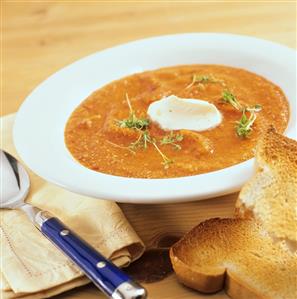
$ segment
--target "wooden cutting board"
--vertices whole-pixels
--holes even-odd
[[[51,74],[68,64],[84,56],[108,47],[145,37],[185,32],[224,32],[251,35],[281,43],[296,48],[296,1],[186,1],[104,1],[56,0],[39,2],[18,0],[1,1],[3,31],[2,58],[3,70],[2,74],[1,115],[15,112],[29,92]],[[133,226],[149,247],[155,247],[160,239],[167,235],[181,235],[202,220],[212,217],[228,217],[232,215],[236,195],[192,203],[168,205],[120,205]],[[173,274],[163,280],[146,285],[150,299],[227,299],[226,294],[205,295],[194,292],[178,284]],[[57,296],[57,298],[105,298],[102,294],[91,284]],[[143,227],[144,222],[150,224]]]

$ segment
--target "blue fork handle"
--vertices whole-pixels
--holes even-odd
[[[135,282],[127,275],[111,262],[98,252],[91,246],[68,228],[58,219],[54,217],[47,217],[48,213],[41,211],[42,215],[42,221],[37,221],[38,226],[42,233],[69,257],[86,275],[98,288],[110,298],[119,299],[141,299],[146,298],[146,293],[145,289]]]

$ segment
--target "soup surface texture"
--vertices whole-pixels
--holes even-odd
[[[124,177],[145,178],[164,178],[188,176],[218,170],[244,161],[253,157],[256,143],[258,139],[268,126],[273,125],[278,132],[283,132],[287,125],[289,117],[289,106],[285,96],[280,88],[262,77],[242,69],[218,65],[186,65],[164,68],[135,74],[112,82],[94,92],[75,109],[68,121],[65,130],[65,138],[66,146],[77,161],[88,168],[100,172]],[[190,98],[204,100],[214,104],[222,116],[222,122],[214,128],[200,132],[187,130],[171,131],[162,130],[159,126],[148,119],[147,110],[151,103],[169,95],[175,95],[181,98]],[[253,107],[257,104],[261,106],[261,110],[254,113],[256,117],[247,136],[239,136],[236,128],[240,120],[244,122],[242,109],[238,109],[224,99],[226,92],[235,98],[241,107]],[[136,128],[128,122],[133,118],[134,113],[134,120],[140,120]],[[252,117],[252,112],[245,111],[246,118]]]

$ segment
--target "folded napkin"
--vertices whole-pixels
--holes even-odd
[[[14,210],[0,210],[1,226],[1,251],[0,298],[46,298],[81,285],[87,284],[89,281],[78,268],[35,228],[22,211]],[[127,266],[131,262],[140,257],[144,250],[144,244],[133,229],[116,203],[87,197],[72,193],[46,182],[29,171],[32,184],[27,201],[40,208],[48,211],[59,218],[105,256],[111,259],[117,266]],[[13,155],[17,156],[12,140],[12,130],[14,115],[1,118],[1,133],[2,141],[1,148]]]

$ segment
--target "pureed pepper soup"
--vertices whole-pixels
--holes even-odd
[[[112,82],[94,92],[75,109],[67,123],[65,131],[65,138],[66,146],[77,161],[88,168],[103,173],[126,177],[141,178],[164,178],[188,176],[218,170],[244,161],[253,157],[256,144],[258,139],[269,126],[273,125],[277,131],[282,133],[287,126],[289,117],[289,105],[283,92],[279,87],[262,77],[242,69],[218,65],[187,65],[171,67],[135,74]],[[223,117],[221,123],[216,127],[200,132],[187,130],[169,131],[161,129],[159,125],[151,121],[147,115],[147,109],[151,103],[169,95],[175,95],[181,98],[190,98],[204,100],[215,105]]]

